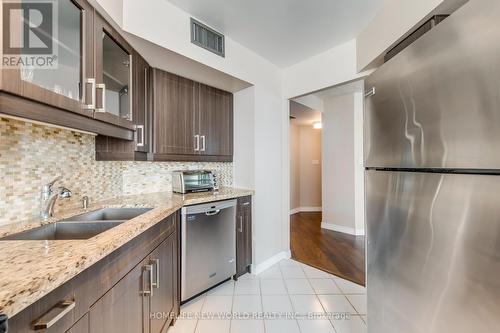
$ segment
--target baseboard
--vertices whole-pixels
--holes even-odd
[[[291,215],[302,212],[320,212],[322,211],[322,207],[298,207],[290,210],[290,215]]]
[[[269,258],[263,262],[257,265],[253,264],[252,265],[251,269],[251,273],[257,275],[284,259],[288,259],[291,258],[291,251],[289,250],[287,251],[283,251]]]
[[[338,232],[345,233],[358,236],[362,236],[366,234],[365,233],[364,230],[347,227],[329,223],[322,222],[321,224],[321,228],[322,228]]]

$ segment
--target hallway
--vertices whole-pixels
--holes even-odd
[[[364,236],[355,236],[324,229],[321,228],[321,213],[298,213],[291,215],[291,250],[292,258],[308,265],[321,269],[339,277],[349,280],[359,284],[365,285],[365,240]]]

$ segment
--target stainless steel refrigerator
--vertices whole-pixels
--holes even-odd
[[[366,99],[365,110],[365,161],[366,193],[368,333],[487,333],[500,332],[500,1],[496,0],[471,1],[395,57],[375,71],[365,82]]]

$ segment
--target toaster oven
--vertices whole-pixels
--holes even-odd
[[[182,171],[174,171],[172,175],[172,186],[174,192],[183,194],[197,192],[211,191],[215,191],[218,189],[216,176],[215,176],[214,172],[207,170],[186,170]]]

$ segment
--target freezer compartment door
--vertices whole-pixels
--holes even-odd
[[[365,82],[365,91],[375,88],[375,94],[365,98],[365,167],[500,169],[500,60],[498,42],[500,38],[500,1],[496,0],[471,1],[374,72]]]
[[[368,322],[369,333],[441,333],[445,332],[462,333],[484,333],[497,332],[500,325],[500,176],[366,171],[367,199],[366,213],[367,223],[367,276]]]

